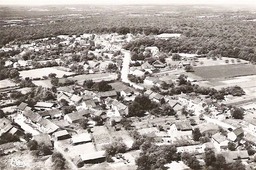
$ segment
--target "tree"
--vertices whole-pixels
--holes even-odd
[[[194,72],[194,70],[192,66],[190,65],[186,65],[184,69],[185,69],[186,72]]]
[[[5,115],[3,111],[3,110],[0,109],[0,118],[6,117],[5,116]]]
[[[225,170],[227,165],[226,161],[224,156],[220,154],[219,153],[216,157],[216,161],[214,167],[219,170]]]
[[[52,79],[52,78],[56,78],[56,73],[51,73],[47,76]]]
[[[37,150],[38,149],[38,145],[37,141],[33,140],[31,140],[27,143],[27,148],[28,146],[29,150]]]
[[[33,137],[31,133],[27,133],[24,135],[24,139],[27,141],[30,141],[32,138]]]
[[[206,148],[205,150],[204,159],[206,166],[214,166],[216,161],[216,159],[214,151],[211,149]]]
[[[51,155],[52,153],[51,149],[49,147],[44,144],[39,147],[39,151],[44,155]]]
[[[174,61],[180,61],[182,57],[178,54],[173,54],[172,59]]]
[[[52,154],[52,160],[54,167],[54,169],[59,170],[64,170],[65,168],[65,164],[66,160],[64,158],[61,153],[57,152],[56,152]]]
[[[231,109],[231,114],[234,119],[243,119],[244,117],[244,113],[243,109],[235,107],[235,109],[234,107],[232,111]]]
[[[193,139],[196,141],[200,141],[199,140],[202,135],[199,129],[200,128],[195,128],[192,132]]]
[[[84,87],[90,89],[93,87],[94,83],[92,80],[85,80],[83,84]]]
[[[227,169],[230,170],[246,170],[245,164],[244,166],[241,161],[242,160],[238,160],[234,162],[230,164],[229,164]]]
[[[232,151],[235,151],[236,149],[236,144],[232,142],[229,142],[228,145],[228,149]]]
[[[200,170],[201,168],[199,161],[197,160],[195,156],[190,154],[191,153],[185,152],[184,151],[181,155],[181,160],[188,166],[192,169],[195,170]]]

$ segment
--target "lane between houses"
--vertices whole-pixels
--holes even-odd
[[[131,56],[130,51],[122,49],[121,51],[124,55],[122,66],[121,75],[121,79],[124,83],[128,83],[133,87],[137,89],[143,90],[144,89],[143,87],[138,85],[135,83],[131,82],[128,78],[129,71],[130,67]]]

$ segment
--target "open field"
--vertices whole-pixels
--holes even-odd
[[[62,72],[61,67],[48,67],[46,68],[34,69],[32,70],[20,71],[20,75],[23,79],[24,78],[28,77],[33,79],[36,78],[42,78],[43,76],[47,76],[51,73],[55,73],[57,78],[58,77],[60,78],[64,76],[62,75],[70,75],[74,74],[73,72],[69,72],[63,71]]]
[[[221,78],[228,78],[241,76],[252,75],[256,74],[256,67],[253,65],[239,64],[235,64],[237,65],[227,65],[225,66],[221,65],[202,67],[194,67],[194,74],[201,77],[206,79]]]
[[[117,74],[115,73],[102,73],[98,74],[87,74],[75,76],[69,79],[73,80],[77,80],[79,84],[81,83],[82,85],[84,81],[87,80],[92,80],[96,82],[99,82],[103,80],[107,81],[116,80],[117,78]]]
[[[3,79],[5,80],[1,80],[0,83],[0,88],[2,88],[11,87],[16,85],[17,84],[12,81],[8,79]]]

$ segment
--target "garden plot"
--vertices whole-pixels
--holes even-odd
[[[27,77],[31,78],[32,79],[39,78],[43,78],[43,76],[47,76],[51,73],[55,73],[57,78],[58,77],[60,78],[64,76],[62,75],[67,75],[67,76],[75,74],[76,73],[64,71],[63,70],[61,67],[46,67],[48,68],[44,68],[34,69],[30,70],[20,71],[20,75],[23,79]]]

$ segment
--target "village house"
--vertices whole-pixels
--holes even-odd
[[[117,96],[117,95],[116,91],[112,90],[113,91],[100,92],[98,93],[98,97],[101,99],[105,99],[109,97],[112,98],[116,98]]]
[[[163,99],[164,101],[164,96],[158,93],[153,92],[153,94],[152,92],[149,96],[149,99],[154,101],[155,102],[160,103]]]
[[[61,140],[63,140],[71,138],[70,134],[66,131],[68,130],[63,130],[55,132],[52,136],[53,136],[53,137],[56,141]]]
[[[49,120],[47,119],[42,119],[38,122],[39,128],[39,130],[44,133],[52,134],[53,133],[59,129],[59,127]]]
[[[37,102],[35,106],[34,105],[34,109],[40,111],[49,110],[53,109],[56,104],[55,103],[45,102]]]
[[[68,121],[70,123],[78,123],[79,121],[84,119],[84,117],[82,115],[78,114],[75,112],[74,113],[70,113],[64,116],[64,120]]]
[[[96,108],[97,105],[96,104],[94,101],[95,100],[90,99],[85,101],[84,100],[84,105],[86,109],[89,109]]]
[[[228,139],[234,142],[234,141],[238,141],[242,139],[244,135],[244,132],[242,127],[238,127],[240,128],[237,128],[232,131],[228,133]]]
[[[189,146],[183,146],[177,147],[177,152],[180,153],[187,152],[191,154],[200,154],[204,153],[205,146],[203,145],[191,145]]]
[[[161,86],[161,82],[160,82],[159,78],[155,77],[146,77],[144,81],[144,84],[148,86],[155,86],[160,87]]]
[[[86,163],[84,164],[90,163],[92,164],[104,162],[105,160],[105,151],[95,151],[97,152],[87,153],[79,155],[79,159],[78,159],[77,163]]]
[[[17,108],[17,111],[21,113],[22,112],[26,110],[31,110],[31,108],[27,105],[29,104],[23,102],[21,103],[20,104]]]
[[[223,134],[217,133],[213,135],[211,140],[214,145],[214,146],[218,153],[219,152],[223,150],[226,150],[228,146],[229,141],[228,141],[226,136],[221,135]]]
[[[35,125],[39,123],[39,122],[42,118],[39,114],[30,110],[26,111],[24,111],[23,115],[27,118],[27,122],[32,123],[36,124]]]
[[[88,133],[80,133],[82,134],[73,135],[71,141],[72,139],[72,144],[75,145],[81,144],[89,142],[92,142],[92,139],[90,134]]]
[[[4,134],[10,131],[13,127],[13,125],[12,125],[10,120],[6,118],[1,118],[0,121],[0,137],[3,133]]]
[[[142,70],[143,68],[144,70],[152,73],[152,70],[156,69],[154,67],[153,65],[152,67],[152,65],[147,62],[149,61],[144,62],[141,66]]]
[[[224,156],[227,163],[231,163],[236,161],[237,160],[246,161],[250,159],[249,155],[248,154],[247,150],[244,150],[240,151],[228,151],[222,152],[220,153]]]
[[[47,120],[47,118],[52,119],[60,119],[62,116],[62,112],[58,109],[51,109],[53,110],[48,110],[41,112],[38,113],[40,114],[42,118],[46,118]]]

